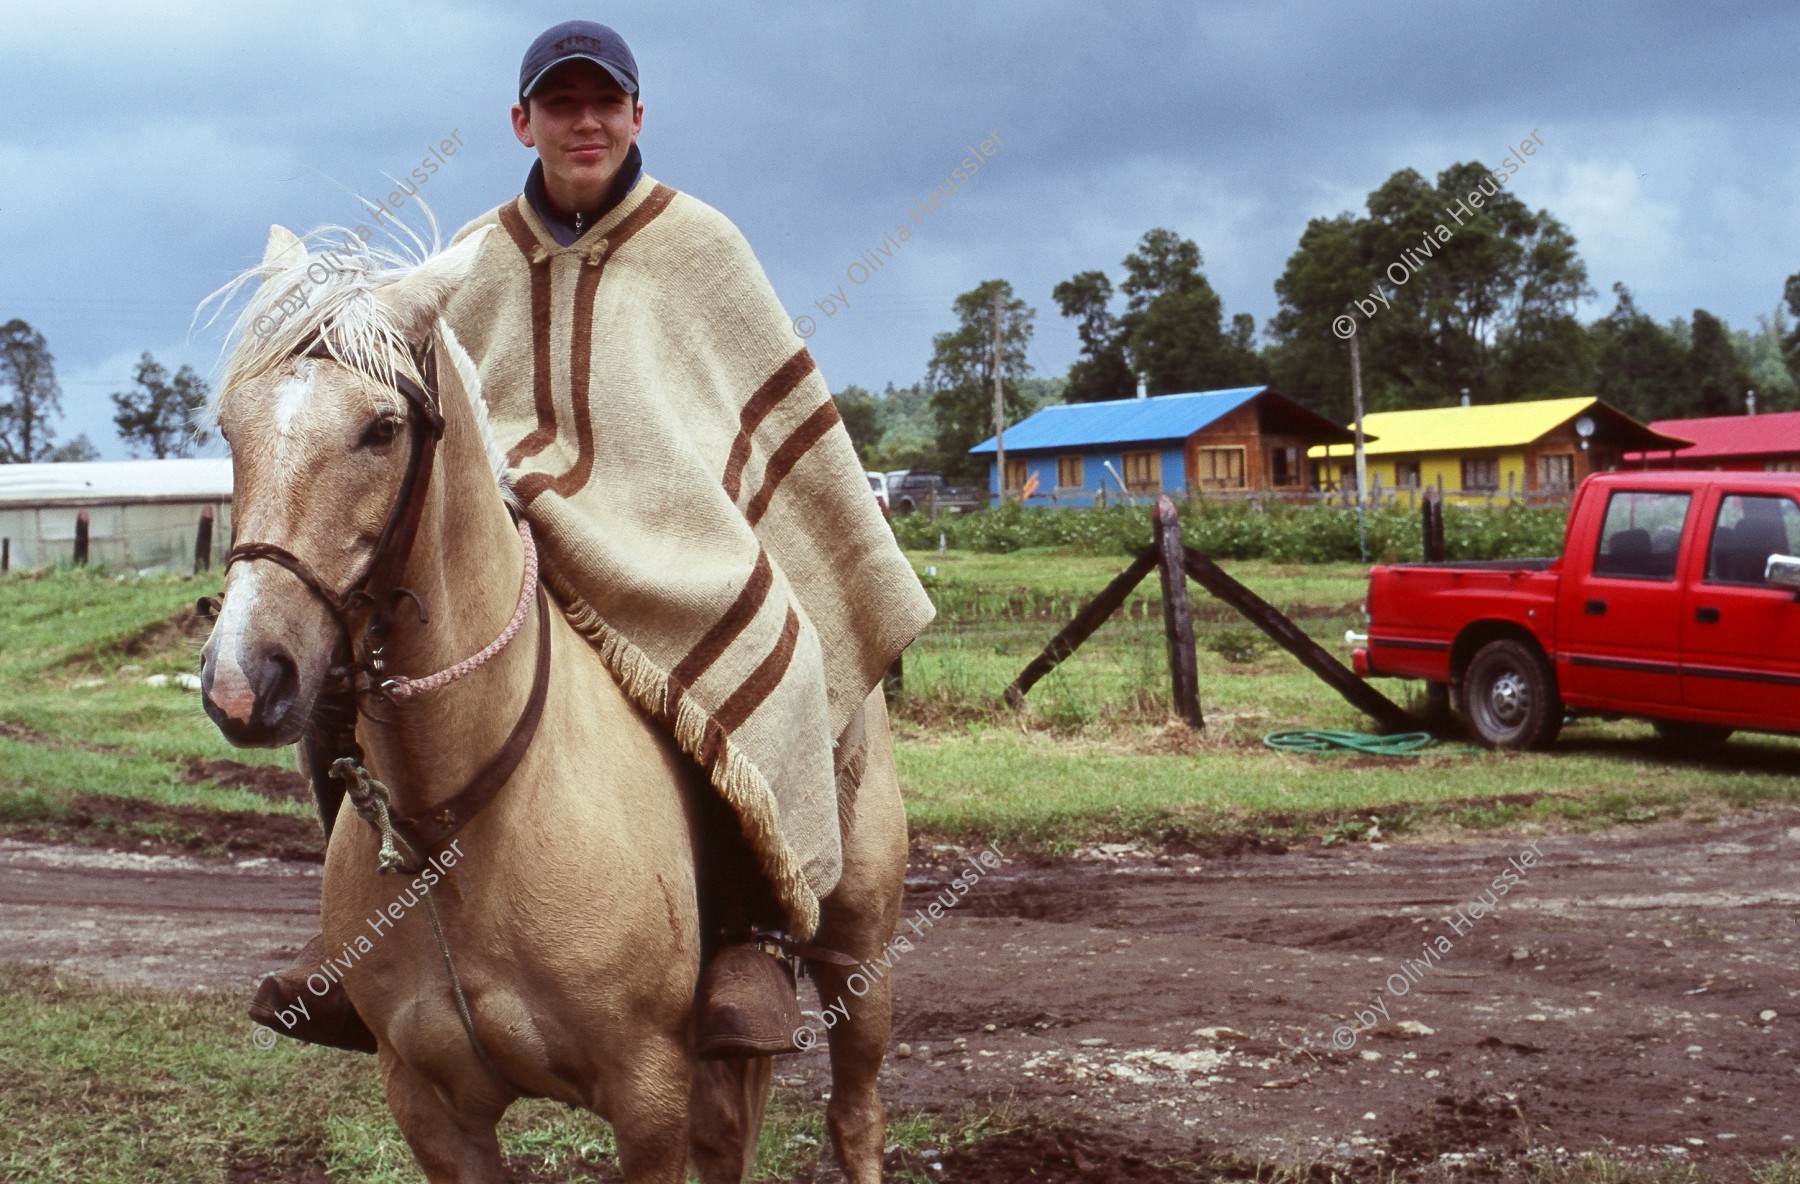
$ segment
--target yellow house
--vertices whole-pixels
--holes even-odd
[[[1569,491],[1591,473],[1619,468],[1623,452],[1687,448],[1690,442],[1656,432],[1596,397],[1583,396],[1547,400],[1373,413],[1364,416],[1365,452],[1371,490],[1438,489],[1449,499],[1486,500],[1496,496],[1548,496]],[[1355,487],[1353,448],[1339,443],[1309,449],[1320,487]]]

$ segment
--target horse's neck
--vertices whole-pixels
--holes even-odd
[[[453,368],[446,360],[440,367],[441,396],[446,422],[428,499],[403,584],[418,595],[430,618],[421,625],[407,602],[397,605],[395,630],[385,654],[389,673],[417,678],[440,671],[479,652],[501,632],[517,606],[523,566],[522,545],[496,485],[485,443]],[[535,621],[529,618],[512,643],[487,665],[446,687],[422,693],[400,705],[376,712],[394,723],[365,722],[361,731],[384,779],[393,786],[402,812],[416,813],[458,791],[503,744],[528,695],[538,637]]]

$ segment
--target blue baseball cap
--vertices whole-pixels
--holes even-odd
[[[591,21],[571,20],[557,25],[545,31],[531,44],[522,61],[520,73],[520,100],[530,96],[551,70],[566,62],[579,59],[592,62],[607,71],[625,93],[635,96],[639,88],[636,61],[622,37],[611,28]]]

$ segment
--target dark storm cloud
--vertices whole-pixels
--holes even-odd
[[[1074,355],[1074,337],[1048,295],[1056,282],[1089,267],[1112,272],[1145,229],[1166,225],[1198,241],[1228,310],[1272,315],[1274,282],[1309,218],[1359,208],[1368,191],[1403,166],[1431,175],[1457,160],[1496,161],[1535,127],[1547,146],[1514,181],[1520,197],[1561,217],[1576,234],[1602,311],[1619,279],[1659,318],[1707,307],[1742,328],[1775,305],[1783,277],[1800,267],[1800,234],[1786,215],[1800,177],[1787,59],[1800,31],[1800,13],[1785,5],[1178,4],[968,3],[893,6],[644,4],[588,11],[626,34],[643,70],[648,171],[720,208],[745,230],[791,313],[825,295],[991,132],[1005,142],[863,285],[845,288],[852,308],[822,323],[810,343],[832,385],[915,381],[957,292],[1002,275],[1040,312],[1034,364],[1059,374]],[[186,333],[195,302],[256,257],[272,220],[298,228],[364,218],[352,191],[378,198],[453,129],[468,145],[422,189],[448,231],[514,193],[531,158],[505,126],[520,51],[540,29],[572,14],[565,5],[397,4],[367,10],[329,1],[238,10],[96,3],[7,9],[0,44],[0,320],[21,315],[48,335],[66,388],[65,434],[111,441],[108,390],[121,388],[139,351],[209,369],[220,343],[214,332]]]

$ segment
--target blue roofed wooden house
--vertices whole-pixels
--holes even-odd
[[[1270,387],[1249,387],[1047,407],[1005,430],[1006,492],[1014,498],[1034,476],[1037,484],[1028,504],[1084,506],[1098,501],[1103,488],[1109,501],[1121,495],[1272,492],[1303,493],[1312,489],[1306,451],[1315,445],[1351,443],[1351,432]],[[999,490],[993,437],[969,450],[988,459],[988,490]]]

